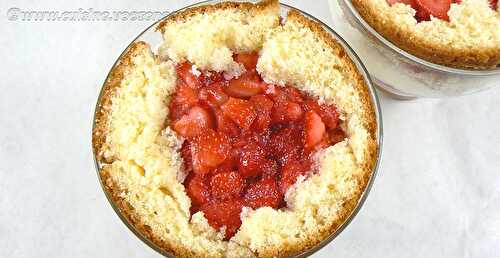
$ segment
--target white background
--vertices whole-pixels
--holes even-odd
[[[0,7],[0,257],[160,257],[154,251],[140,241],[125,227],[111,208],[99,186],[94,167],[91,149],[91,124],[94,107],[100,87],[114,61],[133,38],[152,22],[9,22],[6,13],[9,7],[18,7],[25,10],[76,10],[81,7],[108,10],[174,10],[194,1],[149,0],[139,1],[57,1],[3,1]],[[498,257],[500,252],[500,88],[470,96],[439,100],[422,99],[409,102],[400,102],[381,95],[385,138],[382,163],[376,181],[364,207],[348,228],[334,241],[314,256],[321,257]],[[333,27],[327,1],[302,1],[284,1],[305,10]]]

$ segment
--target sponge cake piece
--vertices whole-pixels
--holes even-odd
[[[249,52],[261,49],[266,33],[279,25],[279,2],[275,0],[265,0],[256,4],[227,2],[214,5],[207,5],[188,9],[180,13],[176,13],[160,23],[157,28],[162,34],[164,41],[163,46],[165,51],[170,59],[177,63],[188,60],[204,70],[221,71],[239,70],[238,64],[232,60],[232,52]]]

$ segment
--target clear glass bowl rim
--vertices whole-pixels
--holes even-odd
[[[364,203],[372,187],[380,165],[383,141],[383,133],[381,109],[378,96],[376,92],[369,74],[367,70],[359,58],[345,40],[326,24],[313,16],[299,9],[286,4],[280,3],[280,8],[287,10],[295,10],[309,18],[321,24],[323,28],[336,38],[343,47],[362,75],[367,85],[375,112],[377,125],[376,132],[378,150],[375,164],[372,173],[362,194],[355,208],[336,230],[336,231],[311,248],[296,255],[293,257],[307,257],[311,255],[327,245],[341,233],[350,223],[360,210]],[[119,218],[134,235],[151,248],[163,256],[175,258],[176,256],[160,247],[144,235],[130,223],[113,200],[111,195],[106,189],[105,184],[100,174],[101,167],[93,147],[91,146],[98,179],[102,189],[109,203]],[[172,15],[188,8],[209,4],[213,4],[225,1],[223,0],[205,0],[182,8],[172,12],[149,26],[139,33],[123,51],[112,66],[104,82],[107,81],[112,71],[126,51],[133,43],[139,40],[148,31],[156,27],[158,23]],[[101,101],[103,94],[104,84],[103,82],[96,104],[92,122],[92,132],[94,131],[96,124],[95,118],[100,106]],[[246,2],[243,0],[232,0],[235,2]]]

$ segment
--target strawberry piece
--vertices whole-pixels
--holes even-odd
[[[234,171],[230,172],[224,172],[216,174],[211,178],[210,183],[210,190],[213,197],[219,199],[228,199],[239,196],[245,187],[245,183],[243,179],[238,172]]]
[[[490,8],[494,9],[492,10],[497,10],[498,6],[498,0],[489,0],[490,6]]]
[[[228,82],[228,86],[225,88],[225,92],[229,95],[233,97],[242,98],[246,98],[263,92],[263,82],[261,82],[259,75],[254,71],[247,71],[239,77],[232,79]]]
[[[225,116],[231,118],[241,129],[248,130],[253,122],[257,116],[256,112],[254,110],[253,105],[249,101],[241,99],[233,98],[231,97],[222,107]]]
[[[266,178],[251,184],[247,190],[244,196],[245,204],[253,209],[257,209],[261,207],[267,206],[276,209],[280,207],[282,202],[282,195],[275,180],[270,178]]]
[[[229,240],[237,231],[241,224],[240,215],[243,205],[243,201],[239,199],[229,199],[229,200],[209,202],[202,206],[200,210],[204,213],[205,218],[207,219],[209,224],[214,228],[218,230],[224,226],[226,227],[225,236],[225,240]]]
[[[225,87],[226,83],[222,82],[217,82],[209,85],[201,89],[199,93],[199,99],[207,104],[212,107],[218,107],[224,104],[229,98],[229,96],[223,91],[223,87]]]
[[[449,19],[448,14],[447,14],[451,6],[452,1],[450,0],[415,0],[417,5],[417,9],[424,11],[437,18],[448,21]]]
[[[177,103],[189,106],[191,106],[195,105],[198,101],[197,91],[195,89],[191,88],[186,84],[183,82],[179,82],[177,86],[178,87],[174,99]]]
[[[273,101],[266,96],[264,95],[256,95],[254,96],[253,96],[249,99],[255,107],[256,111],[261,112],[259,111],[263,112],[270,113],[273,107]]]
[[[279,174],[279,166],[277,162],[275,160],[271,159],[267,159],[266,161],[261,164],[262,168],[262,174],[263,178],[276,178]]]
[[[339,120],[339,116],[337,110],[334,106],[324,104],[320,105],[320,110],[319,114],[322,120],[328,128],[336,128],[338,125]]]
[[[274,102],[264,95],[255,95],[250,98],[250,102],[252,103],[257,114],[257,116],[253,124],[255,130],[258,131],[262,131],[268,128],[270,124],[271,120],[271,113],[273,106]]]
[[[296,121],[300,120],[302,117],[304,112],[299,104],[289,101],[285,101],[283,102],[279,101],[274,104],[273,109],[271,114],[272,124],[281,123]]]
[[[177,133],[186,138],[190,139],[200,135],[204,131],[209,128],[214,128],[214,122],[212,117],[210,113],[206,110],[198,106],[194,106],[194,107],[190,109],[189,113],[185,115],[175,122],[173,128]]]
[[[208,173],[211,168],[214,168],[223,163],[228,156],[231,149],[231,146],[226,136],[222,134],[216,132],[211,129],[206,129],[201,135],[197,137],[192,140],[192,145],[191,149],[192,153],[193,165],[194,172],[200,174],[204,174]]]
[[[262,173],[261,165],[265,162],[266,158],[265,157],[265,152],[262,147],[255,143],[251,142],[242,148],[239,160],[238,166],[238,170],[243,177],[253,177],[261,175]]]
[[[418,22],[426,21],[430,21],[431,19],[431,15],[427,10],[417,6],[416,8],[416,12],[415,17]]]
[[[222,72],[215,72],[211,71],[213,72],[205,73],[201,75],[204,80],[204,84],[207,85],[224,82],[224,77]]]
[[[190,174],[186,179],[185,183],[187,195],[189,196],[194,206],[200,206],[204,204],[209,201],[210,197],[210,193],[208,189],[208,185],[204,178],[200,176],[194,174]]]
[[[329,145],[334,145],[337,143],[342,141],[347,137],[345,133],[342,129],[338,128],[334,128],[336,129],[333,129],[328,132],[329,140]]]
[[[286,164],[290,159],[298,159],[302,151],[302,137],[301,128],[291,126],[280,129],[276,131],[271,134],[268,146],[270,150],[269,153],[270,155],[282,164]]]
[[[320,143],[326,130],[325,125],[322,121],[320,116],[313,111],[310,111],[306,113],[305,122],[305,149],[307,150],[311,150],[319,143]]]
[[[267,94],[268,92],[268,97],[269,97],[276,103],[282,103],[289,100],[287,95],[285,91],[284,91],[282,87],[274,86],[269,86],[272,87],[271,90],[266,91]]]
[[[301,104],[302,103],[304,102],[303,94],[297,89],[293,87],[286,87],[282,89],[283,92],[290,101]]]
[[[201,76],[197,76],[192,73],[192,64],[189,62],[183,62],[185,63],[178,64],[176,67],[176,71],[180,79],[186,84],[190,87],[194,89],[197,89],[203,86],[203,79]]]
[[[248,71],[255,69],[257,64],[258,58],[259,58],[258,53],[254,52],[250,52],[252,53],[241,53],[237,54],[234,56],[234,60],[238,63],[244,65],[245,69]]]
[[[281,177],[279,183],[279,187],[282,194],[285,194],[289,187],[295,183],[298,177],[302,175],[306,175],[309,170],[310,172],[311,166],[309,162],[310,161],[302,161],[300,162],[296,160],[292,160],[284,165],[282,169]]]
[[[230,172],[234,171],[238,169],[239,157],[239,149],[235,148],[234,148],[230,151],[229,155],[224,162],[215,169],[213,170],[211,174],[214,175],[221,173]]]
[[[323,104],[318,104],[316,100],[311,99],[309,99],[305,101],[304,105],[304,109],[307,111],[313,111],[320,116],[322,120],[328,128],[336,128],[338,124],[339,118],[339,116],[335,107],[331,105]]]
[[[180,81],[177,85],[176,92],[173,96],[171,101],[169,105],[169,111],[170,109],[169,117],[171,121],[177,120],[185,114],[194,106],[198,104],[198,96],[197,91],[187,86],[184,82]]]
[[[240,134],[240,130],[236,123],[235,123],[229,118],[225,116],[222,110],[216,108],[215,113],[216,120],[217,126],[217,131],[232,137],[237,136]]]
[[[184,183],[186,192],[192,201],[191,214],[202,211],[212,227],[216,229],[226,228],[226,241],[236,233],[241,224],[240,217],[241,209],[245,205],[255,209],[266,206],[277,209],[284,205],[283,196],[290,186],[294,184],[299,176],[308,174],[311,169],[310,152],[320,148],[327,147],[345,139],[345,133],[338,127],[339,117],[336,109],[333,105],[321,104],[292,87],[280,87],[264,83],[255,69],[258,56],[254,53],[234,55],[235,60],[244,65],[247,71],[238,78],[228,81],[224,79],[221,73],[202,72],[199,76],[193,75],[190,62],[177,65],[179,77],[177,91],[172,98],[169,114],[173,129],[186,140],[180,150],[185,172],[189,173]],[[405,0],[398,1],[409,3]]]

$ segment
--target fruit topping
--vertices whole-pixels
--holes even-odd
[[[218,230],[225,226],[225,240],[229,240],[237,231],[241,224],[240,214],[243,206],[243,201],[239,199],[230,199],[228,200],[217,201],[215,200],[207,203],[200,208],[208,222],[212,227]]]
[[[323,123],[321,118],[318,114],[313,111],[309,111],[306,115],[305,120],[305,148],[306,150],[310,150],[314,148],[322,140],[326,130],[325,128],[325,124]]]
[[[254,183],[250,184],[244,196],[244,200],[248,206],[254,209],[257,209],[261,207],[267,206],[275,209],[280,207],[283,198],[281,193],[279,190],[277,182],[272,178],[264,178]]]
[[[191,214],[201,211],[211,226],[217,230],[225,229],[225,240],[231,238],[237,231],[241,224],[240,213],[243,207],[257,209],[262,207],[281,208],[285,206],[284,195],[300,176],[307,176],[315,172],[312,168],[312,154],[319,149],[328,147],[345,139],[345,134],[339,126],[339,118],[336,107],[321,102],[290,86],[281,87],[265,83],[255,69],[258,57],[256,53],[241,53],[234,56],[235,61],[245,66],[245,72],[238,77],[227,80],[219,73],[195,70],[190,63],[186,62],[176,66],[178,75],[177,88],[169,104],[169,120],[173,130],[185,139],[180,151],[183,162],[183,169],[188,174],[184,183],[187,194],[192,201]]]
[[[213,119],[210,113],[206,110],[199,106],[194,106],[189,110],[188,114],[184,115],[178,120],[177,120],[173,126],[175,131],[179,133],[182,136],[186,138],[193,138],[202,134],[206,130],[214,127]]]
[[[247,100],[234,98],[231,97],[222,107],[223,113],[225,116],[229,118],[241,128],[241,129],[248,130],[257,116],[257,115],[251,102]]]
[[[229,199],[232,197],[238,197],[244,189],[245,183],[243,179],[237,171],[233,171],[231,172],[224,172],[216,174],[211,177],[210,186],[211,192],[213,197],[219,199]]]

